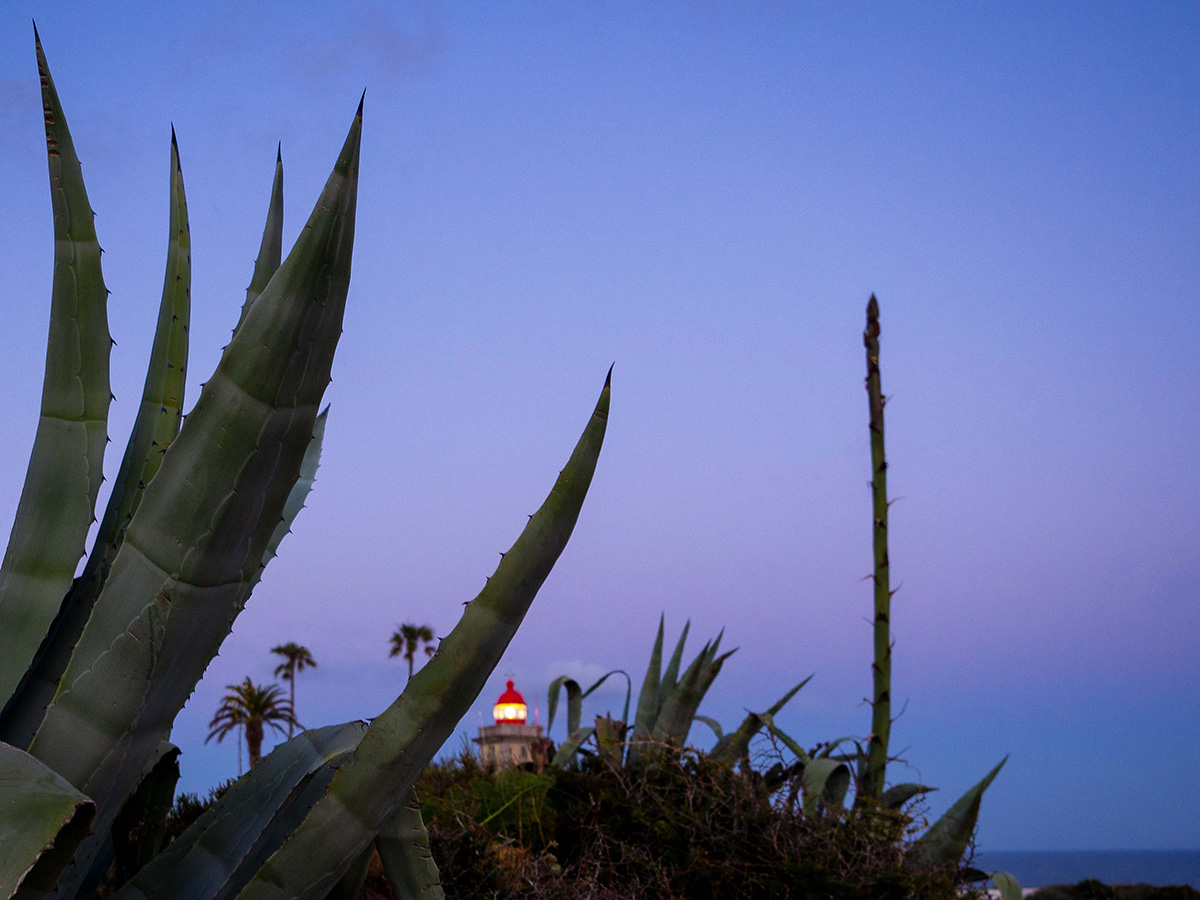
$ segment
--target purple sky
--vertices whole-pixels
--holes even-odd
[[[270,646],[290,639],[310,646],[321,667],[299,678],[298,714],[309,726],[379,713],[403,687],[404,664],[385,655],[397,622],[428,622],[444,635],[550,488],[615,360],[608,441],[573,539],[460,733],[473,732],[509,676],[542,711],[550,678],[625,668],[640,682],[660,611],[672,637],[690,616],[696,647],[723,627],[733,655],[701,710],[731,727],[811,672],[817,675],[777,720],[803,744],[869,731],[870,504],[862,313],[872,290],[881,301],[892,515],[896,700],[907,705],[892,738],[920,778],[944,789],[930,803],[935,816],[1008,752],[1011,760],[985,799],[978,842],[983,849],[1200,848],[1200,653],[1200,479],[1196,476],[1200,363],[1190,335],[1200,271],[1200,7],[1183,4],[604,4],[446,4],[287,3],[162,5],[11,1],[0,10],[0,220],[4,429],[0,433],[0,529],[12,520],[36,423],[49,304],[52,237],[30,18],[36,18],[97,209],[114,338],[110,470],[115,472],[141,389],[164,267],[170,123],[178,133],[191,216],[194,272],[190,406],[238,315],[260,238],[277,143],[283,141],[289,243],[329,171],[364,86],[367,91],[355,264],[322,468],[308,507],[177,724],[185,790],[201,790],[236,771],[235,746],[202,743],[226,683],[271,677]],[[619,711],[624,691],[615,686],[585,712]]]

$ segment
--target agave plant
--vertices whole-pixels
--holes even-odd
[[[339,336],[350,277],[362,117],[361,101],[330,177],[293,249],[282,259],[282,161],[278,156],[266,229],[235,333],[181,428],[190,292],[189,235],[181,165],[173,135],[168,262],[156,334],[140,410],[93,547],[80,577],[73,578],[93,516],[107,438],[110,340],[99,248],[77,154],[36,32],[54,215],[55,267],[42,413],[11,538],[0,572],[0,898],[87,898],[123,842],[114,825],[150,814],[173,789],[178,751],[168,741],[174,719],[226,636],[311,488],[324,420],[318,414]],[[139,869],[131,867],[117,896],[126,898],[317,898],[354,895],[371,852],[378,848],[397,892],[414,884],[440,894],[410,786],[481,689],[571,534],[593,474],[608,420],[608,378],[594,411],[548,497],[435,655],[391,706],[371,723],[353,722],[300,733],[265,757],[171,846]]]
[[[669,749],[683,748],[694,722],[701,722],[714,731],[719,741],[709,755],[732,763],[744,756],[751,740],[764,723],[751,713],[736,732],[726,736],[716,720],[697,714],[700,704],[728,658],[737,649],[718,654],[723,633],[705,645],[684,671],[680,672],[691,621],[687,621],[664,670],[662,660],[665,621],[661,616],[659,628],[639,695],[632,730],[628,723],[632,685],[627,673],[619,669],[608,672],[585,690],[573,679],[562,675],[550,684],[548,702],[548,727],[553,725],[561,692],[566,690],[568,738],[559,748],[552,762],[555,767],[564,766],[594,738],[597,750],[618,765],[634,765],[660,756]],[[597,717],[594,726],[582,727],[582,701],[614,674],[623,674],[628,682],[622,718]],[[776,713],[809,681],[807,677],[772,707],[767,715]]]

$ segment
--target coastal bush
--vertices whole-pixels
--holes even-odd
[[[429,766],[416,784],[433,851],[448,896],[578,898],[794,898],[798,900],[871,897],[940,900],[961,897],[958,870],[916,866],[905,856],[914,822],[912,812],[875,808],[845,811],[822,820],[807,817],[757,771],[735,769],[690,748],[668,763],[641,767],[620,766],[599,753],[583,759],[578,766],[538,773],[531,768],[496,771],[482,767],[470,753]],[[497,801],[508,804],[503,815],[496,815]],[[538,798],[520,808],[518,798]]]

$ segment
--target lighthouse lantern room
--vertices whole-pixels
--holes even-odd
[[[475,742],[479,744],[480,759],[485,765],[492,764],[499,768],[506,768],[532,761],[534,744],[543,741],[540,724],[527,724],[527,708],[523,696],[515,688],[513,680],[507,680],[505,691],[499,696],[493,708],[494,725],[481,727]]]

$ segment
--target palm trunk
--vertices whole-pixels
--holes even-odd
[[[288,735],[290,740],[294,735],[295,705],[294,699],[295,693],[295,679],[296,673],[295,662],[293,661],[290,666],[289,672],[290,690],[290,700],[292,716],[288,723]]]
[[[264,734],[263,733],[263,727],[261,722],[251,721],[246,723],[246,738],[248,749],[249,763],[249,767],[252,768],[260,758]]]

